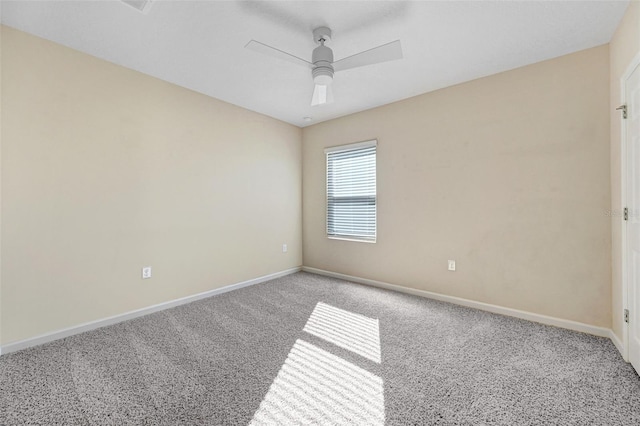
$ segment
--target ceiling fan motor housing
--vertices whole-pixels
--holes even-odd
[[[327,85],[331,83],[333,79],[334,71],[332,64],[333,62],[333,54],[332,50],[324,45],[323,41],[319,46],[314,49],[312,56],[312,61],[314,66],[312,70],[312,74],[315,84],[323,85]]]

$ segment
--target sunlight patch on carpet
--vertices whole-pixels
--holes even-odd
[[[364,424],[372,426],[383,425],[385,420],[383,382],[381,378],[357,366],[314,345],[299,339],[295,343],[286,360],[249,425],[316,424]]]
[[[319,302],[316,306],[305,326],[303,331],[330,342],[340,347],[351,351],[377,363],[381,362],[379,323],[378,319],[371,318]]]

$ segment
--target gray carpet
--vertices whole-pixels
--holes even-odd
[[[364,424],[411,425],[640,425],[640,379],[607,339],[574,332],[448,304],[305,273],[299,273],[134,320],[0,357],[0,424],[130,425]]]

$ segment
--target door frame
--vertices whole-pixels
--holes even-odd
[[[629,282],[628,271],[629,262],[628,259],[627,234],[627,221],[621,219],[621,267],[622,269],[621,274],[622,286],[621,290],[622,302],[622,309],[629,309],[629,293],[631,290],[631,286]],[[624,209],[628,204],[628,169],[627,165],[628,155],[628,144],[626,130],[626,125],[620,113],[621,130],[620,128],[620,152],[621,182],[621,209]],[[621,105],[626,105],[627,101],[626,96],[626,83],[636,68],[640,67],[640,52],[638,52],[631,61],[627,67],[625,72],[620,78],[620,95]],[[625,361],[629,362],[629,324],[623,321],[622,344],[622,356]],[[613,315],[623,315],[622,312],[614,312]]]

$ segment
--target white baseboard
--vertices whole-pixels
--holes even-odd
[[[619,338],[613,331],[614,330],[609,330],[609,337],[616,348],[617,348],[624,360],[628,362],[628,360],[625,356],[624,350],[624,346],[622,342]]]
[[[92,330],[136,318],[156,312],[164,310],[195,301],[260,283],[298,272],[301,270],[301,266],[289,269],[249,280],[225,286],[201,293],[177,299],[113,316],[56,331],[31,338],[7,344],[0,348],[0,355],[9,353],[21,350]]]
[[[558,327],[581,332],[598,336],[611,338],[612,333],[610,329],[559,318],[504,307],[442,294],[400,286],[379,281],[342,274],[310,267],[302,266],[303,271],[346,280],[358,283],[387,289],[464,306],[499,314],[509,316]]]
[[[132,319],[216,295],[224,293],[292,274],[301,270],[308,272],[377,287],[451,303],[495,313],[568,329],[598,336],[610,338],[613,343],[620,353],[624,355],[622,342],[612,330],[582,323],[528,312],[475,301],[421,290],[404,287],[379,281],[367,279],[304,266],[293,268],[215,289],[205,292],[189,296],[87,323],[0,346],[0,355],[14,352],[92,330]]]

